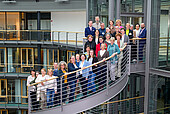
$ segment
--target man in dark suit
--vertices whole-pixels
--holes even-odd
[[[145,51],[144,48],[146,43],[146,39],[142,39],[140,40],[139,41],[139,60],[143,60],[144,59],[143,56],[143,52]],[[146,38],[146,34],[147,30],[146,31],[145,24],[143,23],[141,23],[141,28],[138,38]]]
[[[91,21],[89,21],[89,24],[88,22],[89,26],[85,28],[85,37],[89,36],[87,35],[92,35],[94,38],[96,29],[93,27],[92,26],[93,22]]]

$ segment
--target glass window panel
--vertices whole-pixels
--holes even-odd
[[[54,62],[58,62],[58,58],[59,54],[58,56],[58,50],[54,50]]]
[[[6,29],[5,22],[5,12],[0,12],[0,30],[5,30]],[[0,31],[0,40],[2,38],[3,40],[5,33],[4,31]]]
[[[28,49],[28,56],[27,54],[28,58],[28,63],[29,65],[33,64],[33,52],[32,54],[33,49]]]
[[[26,80],[22,80],[22,96],[27,96],[27,81]]]
[[[2,111],[2,114],[7,114],[7,111]]]
[[[26,59],[27,54],[26,49],[22,49],[22,65],[26,65],[27,63],[27,57]]]
[[[9,79],[8,82],[8,86],[7,84],[8,88],[7,90],[8,92],[8,103],[21,103],[21,96],[20,98],[21,94],[21,89],[20,80],[18,79],[14,79],[16,80]]]
[[[53,65],[53,61],[54,63],[53,59],[54,55],[53,54],[53,50],[51,49],[49,49],[49,65]]]
[[[5,63],[5,49],[0,49],[0,65],[4,65]]]
[[[7,30],[20,30],[20,23],[19,12],[8,12],[6,13],[7,17]],[[16,31],[9,31],[11,32],[7,32],[7,39],[11,39],[9,40],[13,39],[13,40],[20,37],[20,33]]]
[[[0,87],[1,91],[0,89],[1,93],[1,96],[6,96],[6,92],[7,88],[6,85],[7,81],[5,80],[0,80],[1,82],[1,89]]]

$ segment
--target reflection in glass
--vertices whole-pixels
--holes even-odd
[[[0,85],[1,89],[0,87],[1,93],[0,95],[2,96],[6,96],[6,88],[7,90],[6,85],[7,81],[5,80],[0,80],[1,87]]]
[[[14,79],[16,80],[9,79],[8,82],[8,86],[7,84],[8,88],[7,90],[8,94],[8,103],[21,103],[21,97],[19,96],[21,96],[20,92],[21,94],[21,88],[20,84],[21,84],[19,79]]]
[[[22,49],[22,65],[26,65],[27,64],[26,55],[27,57],[26,50],[27,49]]]

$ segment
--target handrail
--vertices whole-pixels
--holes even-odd
[[[111,56],[109,57],[104,60],[102,60],[98,62],[84,68],[85,69],[81,69],[71,72],[67,73],[61,76],[61,77],[75,73],[83,70],[91,67],[99,64],[103,62],[108,60],[114,56]],[[29,86],[33,86],[43,82],[46,82],[46,80],[39,82],[31,84],[32,85],[27,85]],[[57,79],[59,77],[57,77],[49,79],[50,80]],[[125,45],[122,50],[124,50],[126,47],[126,45]]]
[[[102,105],[109,104],[111,104],[121,102],[131,100],[135,99],[144,98],[144,96],[138,96],[140,97],[135,97],[126,99],[114,101],[112,102],[103,103]]]
[[[143,40],[148,38],[131,38],[133,39],[128,39],[131,40]]]
[[[44,30],[0,30],[0,32],[4,32],[2,31],[7,32],[23,32],[21,31],[25,32],[23,31],[28,32],[30,32],[28,31],[35,32],[33,31],[38,32],[36,31],[41,32],[62,32],[75,33],[85,33],[83,32],[77,32],[73,31],[75,32],[71,31],[58,31]]]

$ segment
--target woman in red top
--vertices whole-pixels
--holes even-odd
[[[98,51],[102,50],[101,49],[101,44],[104,43],[103,41],[103,37],[101,35],[99,38],[99,42],[96,46],[96,53],[95,51],[96,55],[97,58],[98,55]],[[107,44],[105,42],[106,47],[106,51],[107,49]]]

